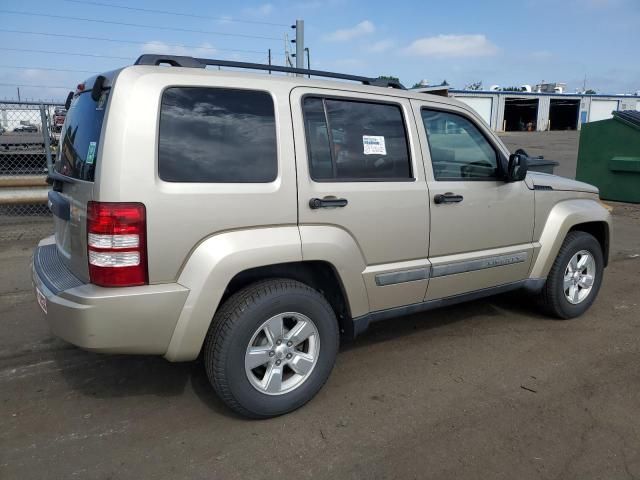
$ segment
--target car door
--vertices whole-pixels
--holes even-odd
[[[503,171],[508,153],[476,115],[464,108],[443,103],[411,100],[422,144],[428,188],[430,193],[430,237],[429,258],[432,264],[431,278],[425,300],[432,300],[514,283],[527,278],[533,254],[534,194],[523,181],[511,183],[504,181]]]
[[[294,127],[298,181],[299,224],[304,260],[329,260],[339,272],[343,281],[364,283],[366,293],[365,306],[356,305],[351,297],[352,316],[423,301],[428,281],[428,196],[415,124],[409,100],[390,96],[316,88],[297,87],[291,91],[291,105]]]

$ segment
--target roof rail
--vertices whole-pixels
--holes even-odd
[[[264,64],[212,59],[200,58],[185,56],[143,54],[136,60],[135,65],[157,65],[167,64],[176,67],[199,68],[204,68],[207,66],[218,66],[267,71],[271,71],[300,74],[312,76],[332,78],[355,81],[367,85],[401,89],[406,89],[400,82],[392,80],[360,76],[316,70],[298,68]]]

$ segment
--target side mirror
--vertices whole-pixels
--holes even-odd
[[[506,181],[509,182],[521,181],[525,179],[528,169],[527,156],[519,153],[510,154],[509,158],[507,170]]]

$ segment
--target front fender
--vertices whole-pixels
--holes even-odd
[[[224,232],[209,238],[195,248],[179,276],[178,283],[189,289],[189,293],[175,328],[166,353],[165,358],[171,361],[186,361],[196,359],[202,346],[213,316],[228,284],[233,277],[244,270],[267,265],[299,261],[302,259],[300,234],[297,226],[276,227]]]
[[[531,271],[530,278],[537,279],[546,278],[552,266],[566,236],[571,228],[579,224],[591,222],[605,222],[608,226],[609,233],[611,229],[611,213],[595,199],[571,199],[560,202],[553,207],[548,215],[539,241],[540,247]]]

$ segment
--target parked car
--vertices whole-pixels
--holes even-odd
[[[34,125],[30,124],[23,124],[14,128],[13,132],[28,133],[37,133],[38,131],[38,127]]]
[[[33,273],[36,297],[54,333],[71,343],[96,352],[162,355],[170,361],[190,361],[202,356],[212,386],[227,406],[247,417],[262,418],[288,413],[309,401],[325,383],[335,363],[340,339],[357,337],[373,322],[522,288],[553,317],[564,319],[580,316],[595,302],[608,261],[611,219],[594,186],[556,176],[527,171],[527,156],[511,153],[473,110],[458,100],[404,90],[397,82],[325,73],[321,75],[356,80],[364,85],[333,80],[204,70],[201,58],[143,55],[134,65],[87,80],[71,98],[48,201],[56,218],[56,235],[41,241],[34,254]],[[208,59],[207,65],[233,65]]]

